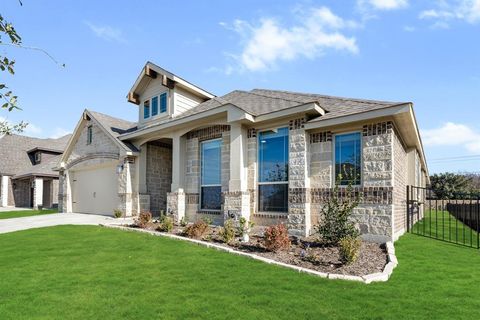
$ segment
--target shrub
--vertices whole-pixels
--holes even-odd
[[[135,221],[135,225],[141,228],[146,228],[149,223],[151,222],[152,218],[152,214],[149,212],[141,212],[138,217]]]
[[[350,236],[351,237],[358,237],[359,233],[354,224],[350,219],[354,209],[358,204],[360,200],[359,197],[354,195],[352,186],[350,185],[345,189],[345,193],[340,198],[339,193],[339,187],[337,183],[330,197],[325,201],[321,211],[322,219],[316,229],[323,241],[327,244],[337,244],[342,238]]]
[[[209,230],[209,226],[206,222],[202,220],[197,221],[191,225],[187,226],[184,231],[184,233],[187,237],[197,239],[201,239]]]
[[[157,229],[159,231],[166,232],[170,232],[173,230],[174,224],[173,218],[169,216],[162,215],[160,218],[160,223]]]
[[[225,220],[224,227],[220,230],[219,234],[223,242],[227,243],[228,244],[232,242],[235,238],[235,234],[236,236],[234,221],[231,219]]]
[[[121,210],[117,209],[116,209],[113,211],[114,215],[115,218],[119,218],[123,216],[123,212]]]
[[[180,220],[180,226],[184,227],[187,226],[187,222],[185,217],[181,217],[183,218]]]
[[[264,242],[266,249],[270,251],[275,252],[283,250],[287,250],[290,246],[290,240],[288,234],[288,230],[284,224],[270,226],[265,229],[264,236]]]
[[[248,234],[254,226],[255,224],[252,222],[247,220],[245,217],[241,217],[239,220],[239,224],[238,231],[240,235]]]
[[[340,253],[342,261],[348,264],[354,263],[358,258],[360,252],[361,244],[361,240],[359,237],[351,236],[347,236],[343,238],[339,241],[340,247]]]

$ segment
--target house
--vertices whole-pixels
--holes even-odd
[[[115,208],[121,210],[128,216],[147,210],[157,215],[163,211],[173,214],[176,220],[192,221],[206,217],[221,225],[225,219],[244,217],[261,226],[282,223],[286,224],[291,234],[303,236],[311,234],[320,217],[320,210],[325,199],[331,195],[335,183],[340,185],[340,193],[345,194],[343,186],[352,185],[355,193],[362,195],[362,203],[354,210],[354,217],[364,237],[377,241],[395,239],[405,232],[406,184],[426,185],[428,171],[412,103],[342,98],[322,95],[260,89],[248,91],[233,91],[220,98],[148,61],[128,94],[128,101],[138,108],[138,123],[131,123],[87,110],[83,114],[60,162],[60,208],[67,212],[111,214]]]
[[[0,207],[13,207],[52,208],[58,206],[58,183],[59,177],[58,172],[52,170],[57,164],[70,137],[70,134],[57,139],[41,139],[19,135],[4,135],[0,140]]]

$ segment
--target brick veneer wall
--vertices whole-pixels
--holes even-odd
[[[172,180],[172,150],[170,146],[153,143],[148,143],[147,148],[147,161],[146,176],[147,192],[150,196],[150,211],[155,215],[159,215],[162,209],[166,213],[167,203],[167,193],[170,192]]]
[[[394,159],[394,185],[393,189],[394,197],[394,237],[399,237],[406,229],[406,196],[407,174],[408,165],[406,149],[401,141],[397,132],[395,132],[393,141]]]

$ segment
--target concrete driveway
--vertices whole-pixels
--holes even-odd
[[[23,230],[60,225],[97,225],[101,224],[112,225],[120,225],[132,223],[132,218],[122,219],[124,218],[116,219],[112,217],[89,214],[67,213],[57,213],[55,214],[50,214],[27,217],[4,219],[0,220],[0,234]]]

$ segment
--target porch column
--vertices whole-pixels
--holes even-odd
[[[41,206],[43,206],[43,179],[41,178],[35,178],[34,181],[34,188],[33,207],[34,209],[38,209]]]
[[[250,216],[250,195],[247,189],[248,180],[247,179],[248,166],[247,161],[247,130],[239,123],[232,123],[230,126],[230,171],[229,190],[224,193],[224,215],[225,219],[232,218],[237,219],[243,217],[249,220]]]
[[[309,136],[304,127],[305,118],[301,118],[290,121],[289,129],[289,172],[288,227],[290,233],[294,235],[303,236],[309,236],[311,231],[310,196],[310,181],[308,171],[308,158],[307,160],[308,150]]]
[[[0,197],[1,201],[0,203],[0,207],[7,207],[8,205],[8,197],[9,191],[8,193],[9,181],[9,176],[1,176],[1,180],[0,181],[1,185],[0,188],[1,192]]]
[[[178,224],[185,216],[185,193],[184,189],[185,185],[185,163],[186,143],[185,138],[179,134],[174,134],[172,141],[172,177],[171,192],[167,194],[167,213],[173,214],[175,220]]]

